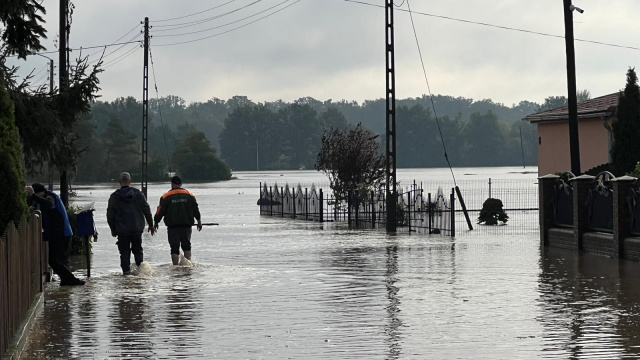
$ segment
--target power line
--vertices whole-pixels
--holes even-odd
[[[106,45],[102,45],[86,47],[74,48],[68,50],[70,51],[79,51],[98,48],[108,47],[112,46],[116,46],[133,43],[139,43],[142,41],[127,41],[129,42],[115,43]],[[39,55],[52,54],[56,54],[59,52],[57,51],[51,51],[47,52],[41,52],[28,54],[31,55]],[[6,56],[9,57],[14,57],[18,55],[13,55],[11,56]]]
[[[422,66],[424,76],[427,86],[434,115],[440,136],[443,148],[445,160],[446,160],[451,172],[455,186],[457,186],[454,173],[450,162],[448,156],[445,144],[445,140],[443,135],[437,114],[433,98],[432,92],[431,92],[427,74],[417,34],[413,18],[413,13],[410,8],[409,0],[406,0],[415,39],[420,59]]]
[[[295,2],[273,12],[269,14],[255,20],[245,24],[223,32],[204,37],[187,41],[181,42],[154,45],[159,47],[162,46],[170,46],[191,43],[211,38],[225,34],[239,29],[269,17],[287,8],[296,4],[302,0],[296,0]]]
[[[135,26],[126,33],[112,43],[112,44],[117,42],[123,39],[123,38],[129,34],[141,25],[137,24]],[[96,54],[101,52],[103,50],[100,50],[88,55],[90,57]],[[129,41],[131,41],[130,39]]]
[[[177,24],[159,25],[154,26],[157,27],[172,27],[169,29],[162,29],[156,31],[167,31],[172,30],[199,25],[203,23],[218,19],[225,16],[229,15],[254,5],[264,0],[255,0],[253,2],[225,13],[208,18],[186,23]]]
[[[227,2],[217,6],[201,11],[187,15],[173,18],[158,20],[154,20],[152,23],[169,21],[176,20],[193,16],[199,15],[206,12],[213,10],[228,4],[237,0],[231,0]]]
[[[564,39],[564,35],[558,35],[523,29],[491,24],[490,23],[480,22],[462,19],[446,16],[414,11],[413,14],[415,14],[448,20],[470,24],[478,25],[500,29],[520,32],[556,38]],[[597,41],[574,38],[574,41],[614,47],[635,50],[640,50],[640,48],[631,46],[621,45]],[[378,5],[356,0],[343,0],[346,2],[350,2],[368,6],[384,8],[384,6]],[[407,12],[407,10],[397,9],[400,11]]]
[[[154,64],[150,45],[149,47],[149,53],[152,70],[153,77],[154,81],[154,85],[156,93],[157,104],[160,118],[161,122],[161,126],[162,130],[165,149],[167,160],[168,167],[170,163],[166,138],[162,114],[161,107],[159,100],[159,95],[156,78]]]
[[[124,47],[129,44],[134,43],[134,40],[143,35],[140,33],[138,33],[126,43],[125,43],[114,50],[105,55],[103,55],[100,59],[94,60],[91,62],[89,63],[92,64],[97,62],[101,59],[103,60],[105,59],[111,55],[117,52]],[[106,50],[106,46],[104,50],[100,50],[102,51]],[[139,40],[138,43],[139,45]]]
[[[162,35],[156,35],[153,37],[170,37],[190,35],[208,31],[213,30],[234,24],[256,16],[266,12],[283,4],[290,0],[285,0],[281,2],[266,9],[253,14],[241,19],[236,20],[228,23],[211,28],[185,33],[176,34]]]
[[[140,50],[140,46],[135,46],[133,47],[117,57],[104,64],[103,65],[103,69],[105,69],[112,66],[121,61],[138,50]]]

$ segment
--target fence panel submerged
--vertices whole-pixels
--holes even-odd
[[[406,231],[421,233],[449,235],[494,234],[526,234],[539,232],[538,217],[538,198],[537,179],[491,179],[489,180],[459,180],[457,184],[464,199],[470,220],[476,221],[485,200],[490,196],[501,200],[509,217],[508,226],[476,226],[473,231],[466,231],[468,225],[461,209],[453,208],[453,201],[457,199],[453,181],[399,182],[398,206],[405,211],[404,217],[400,217],[399,232]],[[331,191],[325,193],[321,200],[319,195],[315,198],[321,205],[323,216],[320,220],[319,209],[310,200],[311,195],[297,199],[296,207],[312,206],[309,220],[320,221],[330,221],[347,222],[355,226],[357,213],[357,226],[363,228],[384,228],[386,224],[385,188],[381,187],[357,201],[358,205],[349,205],[348,201],[338,203]],[[314,185],[317,194],[320,194],[319,187]],[[267,187],[265,185],[261,194],[262,198]],[[261,208],[261,214],[266,214]],[[301,190],[300,184],[296,189]]]

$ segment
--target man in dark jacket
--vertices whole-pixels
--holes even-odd
[[[201,217],[196,199],[194,195],[182,187],[182,180],[178,175],[171,178],[171,190],[167,192],[162,196],[154,218],[156,230],[160,221],[164,216],[164,222],[168,229],[168,238],[171,250],[172,263],[178,266],[179,258],[179,250],[181,246],[186,259],[191,260],[191,244],[190,240],[195,217],[198,231],[202,229]]]
[[[48,191],[42,184],[34,183],[31,187],[27,187],[28,203],[32,205],[37,204],[42,213],[43,240],[49,242],[49,253],[48,262],[53,271],[61,278],[60,285],[63,286],[85,285],[85,282],[75,277],[69,268],[69,257],[73,232],[69,222],[66,209],[60,198],[55,193]]]
[[[148,231],[153,235],[156,233],[152,223],[152,216],[149,206],[143,193],[136,188],[130,187],[131,181],[131,175],[127,172],[122,172],[119,177],[119,181],[121,188],[112,193],[108,201],[107,214],[107,219],[112,235],[118,237],[117,245],[120,253],[121,266],[124,275],[130,275],[130,257],[133,252],[136,265],[139,266],[143,261],[142,235],[146,221],[148,225]]]

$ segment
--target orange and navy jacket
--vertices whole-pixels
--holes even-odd
[[[194,195],[185,189],[181,188],[177,188],[169,191],[162,195],[160,202],[153,220],[157,225],[164,216],[164,224],[169,228],[176,227],[189,227],[193,226],[194,220],[200,220],[201,217],[196,199]]]

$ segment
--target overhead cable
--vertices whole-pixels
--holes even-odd
[[[256,16],[266,12],[283,4],[291,0],[285,0],[281,2],[266,9],[248,16],[244,18],[240,19],[221,25],[211,28],[190,32],[177,34],[161,35],[155,35],[153,36],[159,38],[164,37],[169,37],[182,36],[200,33],[209,31],[213,30],[234,24]]]
[[[491,24],[490,23],[480,22],[433,14],[421,12],[414,12],[412,13],[415,14],[444,19],[459,22],[496,28],[500,29],[520,32],[544,36],[564,39],[564,35],[558,35],[523,29]],[[621,45],[597,41],[588,40],[575,38],[574,41],[601,45],[636,50],[640,50],[640,48],[631,46]],[[343,0],[346,2],[350,2],[368,6],[384,8],[384,6],[378,5],[356,0]],[[407,12],[407,10],[399,9],[397,10],[400,11]]]
[[[433,98],[433,95],[431,91],[425,66],[416,30],[410,5],[409,0],[406,0],[415,39],[421,63],[424,76],[429,94],[431,103],[442,144],[445,158],[451,172],[455,187],[457,186],[454,173],[450,162],[448,156],[446,148],[445,141],[437,114]]]
[[[140,24],[136,24],[135,26],[126,33],[112,43],[112,44],[117,42],[121,40],[137,28],[139,28]],[[101,52],[103,50],[100,50],[88,55],[90,57],[96,54]],[[131,41],[130,39],[129,41]]]
[[[141,48],[140,46],[135,46],[133,47],[117,57],[103,64],[103,69],[111,66],[119,62],[130,55],[138,50],[142,49]]]
[[[208,18],[198,20],[186,23],[177,24],[157,25],[153,27],[171,27],[168,29],[161,29],[155,31],[168,31],[188,27],[199,25],[203,23],[218,19],[225,16],[229,15],[254,5],[264,0],[256,0],[246,5],[227,12],[225,13]]]
[[[204,37],[187,41],[173,43],[161,44],[154,45],[159,47],[162,46],[171,46],[184,44],[191,43],[211,38],[219,36],[239,29],[247,26],[264,19],[269,17],[287,8],[296,4],[302,0],[296,0],[296,1],[288,5],[269,14],[250,22],[234,28],[223,32]]]
[[[231,0],[227,2],[217,6],[201,11],[187,15],[173,18],[157,20],[152,21],[152,23],[171,21],[189,17],[199,15],[206,12],[211,11],[235,1],[237,0]]]
[[[160,117],[164,143],[167,160],[167,165],[169,166],[170,165],[170,161],[169,157],[167,144],[163,121],[161,105],[159,99],[159,95],[156,78],[154,64],[150,45],[149,48],[149,54],[151,65],[154,83],[154,87],[156,92],[156,97],[159,115]]]

